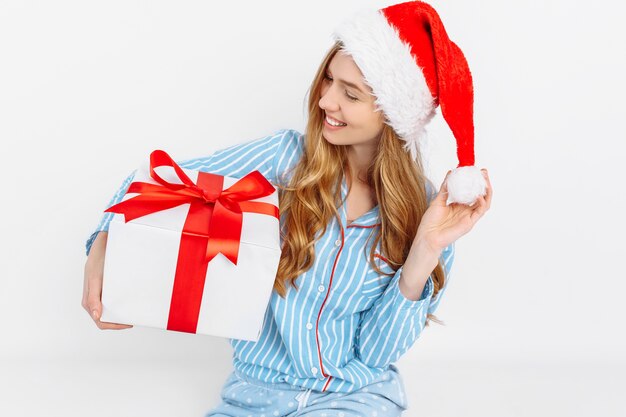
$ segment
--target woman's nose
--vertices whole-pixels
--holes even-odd
[[[338,111],[338,105],[337,100],[335,100],[331,92],[331,89],[325,89],[327,90],[322,92],[320,99],[318,103],[320,108],[331,111]]]

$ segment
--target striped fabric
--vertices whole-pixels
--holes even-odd
[[[427,314],[435,311],[448,284],[433,298],[433,277],[429,277],[419,300],[413,301],[403,296],[398,287],[402,266],[390,277],[379,274],[369,265],[368,256],[373,239],[368,239],[380,224],[378,205],[348,225],[345,204],[340,208],[341,225],[334,218],[323,236],[315,244],[315,260],[313,266],[295,280],[299,290],[289,286],[284,299],[273,291],[260,338],[257,342],[229,339],[234,350],[233,363],[235,372],[267,383],[281,382],[321,391],[352,392],[376,379],[412,346],[423,330]],[[295,130],[283,129],[271,135],[220,150],[209,156],[178,162],[181,167],[240,178],[257,169],[273,184],[287,183],[291,169],[296,164],[303,149],[304,136]],[[87,255],[98,231],[107,231],[112,213],[105,213],[86,245]],[[450,244],[441,255],[448,279],[454,256],[454,244]],[[134,175],[132,171],[107,206],[120,202]],[[394,273],[393,269],[382,256],[376,256],[377,262],[383,272]],[[347,196],[347,185],[343,177],[341,184],[342,199]],[[433,186],[428,184],[429,198],[433,196]]]

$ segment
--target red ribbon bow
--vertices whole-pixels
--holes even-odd
[[[166,152],[156,149],[150,156],[150,176],[161,185],[142,182],[132,182],[127,192],[141,194],[111,206],[105,212],[123,213],[126,222],[149,214],[168,209],[187,203],[191,203],[188,219],[182,234],[208,236],[205,259],[207,264],[220,252],[237,266],[242,226],[243,211],[269,215],[279,218],[279,209],[271,203],[248,201],[272,194],[276,190],[259,171],[254,171],[243,177],[230,187],[223,190],[223,176],[199,171],[198,184],[193,182]],[[154,170],[162,165],[172,167],[183,184],[171,183],[160,177]],[[200,212],[207,215],[199,216]]]

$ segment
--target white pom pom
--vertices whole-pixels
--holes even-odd
[[[485,195],[487,186],[486,181],[479,168],[475,166],[463,166],[452,170],[447,179],[447,183],[448,197],[446,203],[448,205],[452,203],[459,203],[468,205],[472,205],[479,196]]]

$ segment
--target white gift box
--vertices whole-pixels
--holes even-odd
[[[275,216],[244,211],[237,265],[235,265],[220,252],[207,265],[200,305],[195,331],[168,328],[168,323],[175,279],[182,279],[177,274],[177,262],[189,262],[193,265],[203,260],[186,255],[179,261],[179,252],[183,230],[191,205],[186,203],[176,207],[156,212],[125,222],[123,214],[115,213],[110,225],[106,249],[102,295],[103,313],[100,321],[142,326],[253,341],[257,341],[263,326],[281,254],[279,228],[279,220]],[[182,183],[171,167],[162,166],[155,169],[159,176],[171,183]],[[158,184],[150,175],[148,170],[140,167],[132,181]],[[278,207],[278,197],[276,189],[272,194],[249,201],[268,203]],[[182,170],[195,184],[202,173],[192,170]],[[223,176],[223,190],[240,180]],[[140,193],[127,193],[122,201],[132,198]]]

